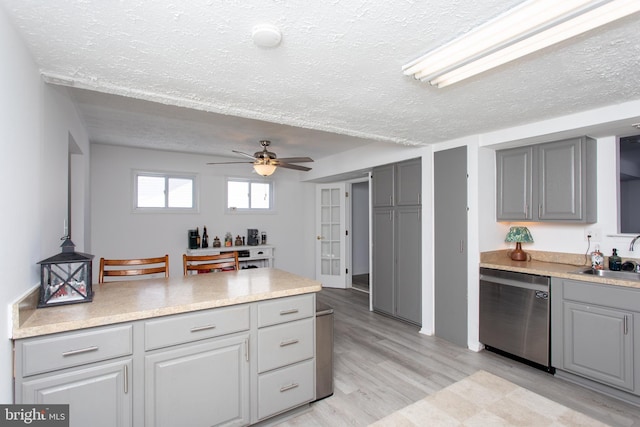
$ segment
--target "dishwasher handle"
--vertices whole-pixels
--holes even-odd
[[[549,285],[544,285],[519,281],[505,278],[497,277],[490,275],[480,274],[480,280],[481,284],[485,283],[487,284],[492,283],[521,288],[531,290],[547,292],[549,291]]]

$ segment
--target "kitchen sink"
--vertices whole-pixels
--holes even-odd
[[[637,281],[640,281],[640,274],[632,271],[622,271],[600,270],[590,269],[584,269],[573,272],[579,274],[591,275],[606,278]]]

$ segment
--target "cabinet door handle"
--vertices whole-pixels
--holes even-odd
[[[623,331],[624,335],[628,335],[628,316],[625,315],[623,321]]]
[[[280,347],[283,347],[295,344],[299,342],[299,340],[297,339],[290,339],[288,340],[283,341],[280,343]]]
[[[290,383],[292,384],[286,385],[280,388],[280,392],[284,392],[295,388],[299,387],[299,384],[295,383]]]
[[[247,363],[249,360],[249,340],[248,338],[244,340],[245,348],[245,356]]]
[[[298,309],[294,308],[286,310],[281,310],[280,313],[280,315],[285,315],[298,313],[299,311]]]
[[[528,204],[525,203],[524,208],[524,214],[525,218],[526,218],[528,214],[529,208]]]
[[[97,346],[90,346],[92,347],[82,348],[83,349],[70,350],[62,353],[62,356],[65,357],[80,354],[96,351],[97,351],[99,347]]]
[[[216,327],[216,325],[212,324],[208,325],[207,325],[195,327],[191,328],[190,332],[199,332],[199,331],[215,329]]]
[[[538,218],[541,218],[542,216],[542,204],[539,204],[538,209]]]
[[[128,381],[129,383],[128,374],[128,365],[124,365],[124,393],[127,394],[128,392]]]

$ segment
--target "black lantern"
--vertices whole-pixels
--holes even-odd
[[[41,267],[41,280],[38,307],[43,307],[92,301],[93,294],[92,287],[92,263],[93,255],[75,252],[75,246],[67,235],[61,245],[62,252],[38,263]]]

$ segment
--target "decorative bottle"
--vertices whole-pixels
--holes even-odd
[[[196,248],[199,248],[201,245],[201,239],[199,231],[199,229],[197,226],[196,231]]]
[[[621,263],[622,265],[621,259],[617,254],[617,249],[614,248],[613,251],[612,256],[609,257],[609,269],[615,271],[620,271],[621,269]]]
[[[209,244],[208,243],[208,238],[207,229],[205,225],[203,228],[202,244],[201,247],[204,248],[208,248]]]
[[[604,259],[603,255],[600,251],[598,246],[596,245],[595,249],[591,254],[592,268],[596,270],[600,270],[604,269]]]

